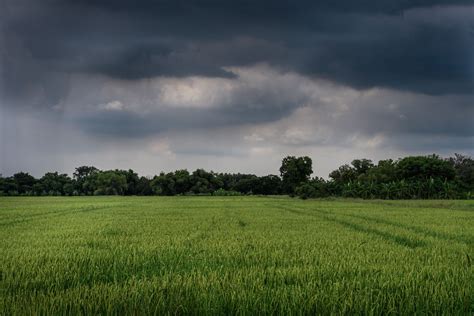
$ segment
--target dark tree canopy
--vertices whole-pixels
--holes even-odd
[[[92,166],[82,166],[75,169],[72,178],[67,175],[56,172],[48,172],[38,179],[25,172],[19,172],[9,177],[0,177],[0,195],[170,195],[207,195],[232,196],[245,194],[266,195],[288,194],[292,196],[296,195],[302,198],[318,198],[336,196],[356,198],[405,199],[421,199],[474,198],[474,159],[456,153],[454,157],[444,159],[436,155],[422,156],[410,156],[395,160],[380,160],[376,165],[369,159],[355,159],[349,164],[344,164],[329,174],[329,180],[316,177],[310,178],[313,171],[311,158],[290,156],[283,158],[279,176],[275,175],[257,176],[252,174],[230,173],[220,173],[198,169],[192,172],[184,169],[166,173],[162,172],[158,175],[151,178],[140,176],[132,170],[100,170]]]
[[[36,179],[34,177],[27,173],[23,172],[20,172],[13,175],[13,179],[16,185],[16,189],[18,193],[23,194],[31,190],[35,183],[36,183]]]
[[[372,168],[374,167],[372,160],[366,159],[356,159],[351,162],[351,163],[356,174],[359,176],[366,173]]]
[[[310,176],[313,172],[312,167],[312,159],[306,156],[302,157],[288,156],[283,159],[282,164],[280,168],[280,173],[282,178],[282,182],[283,192],[289,194],[294,194],[296,189],[299,185],[308,181]]]
[[[430,178],[437,179],[443,179],[452,180],[455,176],[455,171],[452,165],[449,161],[442,159],[436,155],[432,155],[430,156],[418,156],[406,157],[400,160],[397,165],[397,169],[399,177],[405,179],[425,180]]]
[[[449,162],[453,165],[456,175],[457,180],[465,186],[469,188],[474,187],[474,159],[460,154],[455,154],[455,157],[449,158]]]
[[[357,179],[357,175],[356,171],[352,167],[347,164],[341,166],[336,170],[332,171],[329,175],[330,179],[331,177],[335,182],[340,183],[344,183],[356,180]]]
[[[122,172],[109,170],[110,171],[105,171],[98,174],[97,179],[97,189],[93,194],[100,195],[124,195],[127,189],[127,178]]]

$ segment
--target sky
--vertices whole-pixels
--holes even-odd
[[[258,175],[277,174],[283,157],[307,155],[313,159],[314,175],[326,177],[330,171],[357,158],[381,159],[437,153],[445,157],[458,153],[474,156],[474,1],[458,0],[316,0],[306,1],[260,0],[0,0],[0,173],[7,176],[22,170],[38,176],[50,171],[72,173],[77,166],[93,165],[101,169],[132,169],[144,176],[180,169],[202,168],[219,172],[254,173]]]

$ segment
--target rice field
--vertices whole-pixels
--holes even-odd
[[[0,311],[1,315],[66,314],[318,314],[427,314],[474,315],[474,201],[373,201],[351,200],[302,200],[278,197],[78,197],[8,197],[0,198]]]

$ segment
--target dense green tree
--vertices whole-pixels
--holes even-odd
[[[269,175],[261,177],[256,177],[256,178],[253,183],[254,187],[252,191],[254,194],[269,195],[275,195],[280,194],[281,188],[281,178],[275,175]]]
[[[316,190],[314,186],[312,184],[308,183],[303,183],[295,189],[295,194],[302,199],[312,198],[316,197]]]
[[[220,182],[222,182],[222,187],[224,190],[233,191],[238,191],[237,188],[238,184],[241,180],[248,179],[254,179],[256,176],[252,174],[244,174],[238,173],[234,174],[228,173],[219,173],[221,174],[217,174],[214,176],[218,177]]]
[[[363,180],[379,183],[385,183],[397,180],[397,164],[391,159],[386,160],[380,160],[376,166],[370,169],[366,172],[365,176],[359,177]]]
[[[321,178],[315,177],[308,182],[303,184],[296,188],[296,195],[301,198],[305,199],[310,198],[318,198],[327,197],[333,194],[334,189],[331,184],[334,182],[328,182]]]
[[[191,185],[191,178],[190,174],[187,170],[183,169],[181,170],[176,170],[173,175],[176,194],[185,194],[190,191]]]
[[[82,194],[89,195],[93,194],[97,189],[97,176],[99,171],[96,167],[90,166],[81,166],[76,168],[73,174],[73,178],[75,181],[75,188],[78,194]]]
[[[30,192],[32,192],[33,185],[36,183],[36,179],[34,177],[27,173],[23,172],[20,172],[13,175],[13,179],[16,185],[18,193],[21,194],[26,194]]]
[[[34,184],[32,190],[34,195],[39,196],[44,195],[48,194],[47,193],[43,185],[39,180],[38,182]]]
[[[124,195],[127,189],[127,181],[125,175],[119,171],[115,170],[109,170],[107,171],[103,171],[98,173],[97,178],[97,188],[94,194],[101,195]]]
[[[303,183],[308,182],[311,174],[313,173],[312,166],[312,159],[306,156],[302,157],[288,156],[283,159],[282,164],[280,168],[280,172],[282,180],[282,188],[283,192],[291,195],[295,193],[296,187]]]
[[[191,180],[191,187],[190,191],[196,194],[209,194],[218,189],[223,187],[223,181],[212,172],[208,172],[203,169],[196,169],[192,174],[190,178]]]
[[[428,156],[411,156],[400,159],[397,163],[397,174],[400,179],[413,180],[426,180],[431,178],[445,180],[453,180],[455,176],[454,166],[450,162],[443,159],[436,155],[432,155]]]
[[[0,195],[18,195],[18,186],[13,177],[9,177],[5,178],[4,177],[0,177]]]
[[[72,179],[66,174],[60,174],[57,172],[47,172],[39,181],[44,194],[55,195],[64,195],[68,190],[67,194],[72,194]]]
[[[93,166],[81,166],[76,168],[74,174],[73,172],[73,177],[76,181],[80,182],[89,176],[98,172],[100,171],[95,167]]]
[[[13,177],[7,177],[9,178],[4,178],[2,182],[3,182],[2,185],[3,186],[1,190],[4,194],[9,195],[19,195],[18,186]]]
[[[151,182],[151,187],[153,188],[153,192],[158,195],[160,195],[171,196],[176,194],[174,175],[175,174],[171,173],[165,174],[163,171],[159,176],[155,176]]]
[[[355,181],[359,179],[366,178],[368,173],[375,167],[372,161],[368,159],[356,159],[351,162],[351,165],[346,164],[341,166],[337,169],[333,171],[328,176],[333,179],[337,183],[346,183],[350,181]]]
[[[127,185],[127,187],[124,193],[126,195],[136,195],[137,193],[137,184],[139,180],[139,177],[137,173],[136,173],[131,169],[127,170],[129,171],[123,170],[116,170],[116,172],[120,174],[125,176]]]
[[[64,184],[63,189],[63,194],[69,196],[74,195],[75,193],[75,186],[73,182],[74,181],[67,182],[69,183]]]
[[[372,161],[368,159],[356,159],[351,162],[351,163],[356,174],[359,176],[366,174],[368,171],[374,167],[374,165]]]
[[[147,196],[149,195],[153,195],[153,190],[151,184],[151,180],[143,176],[139,178],[139,179],[136,186],[136,194],[139,195],[143,195]]]
[[[462,155],[456,153],[454,157],[447,159],[453,166],[455,170],[456,178],[462,187],[463,187],[467,190],[474,190],[474,160],[473,158]]]
[[[191,178],[191,186],[190,191],[195,194],[203,194],[210,193],[211,191],[210,187],[211,187],[210,181],[210,177],[207,172],[201,169],[197,169],[199,170],[194,171]]]
[[[354,168],[347,164],[344,164],[337,169],[333,171],[329,174],[329,177],[335,182],[339,184],[340,183],[347,183],[351,181],[355,181],[357,179],[358,175],[354,169]]]
[[[234,188],[235,191],[245,194],[261,194],[256,192],[255,192],[258,185],[258,177],[254,175],[250,177],[241,178],[235,185]]]

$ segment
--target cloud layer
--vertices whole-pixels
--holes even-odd
[[[350,160],[365,152],[376,158],[393,154],[458,151],[473,154],[474,142],[474,8],[471,1],[259,1],[127,1],[5,0],[0,6],[0,83],[1,87],[0,112],[0,172],[9,173],[21,169],[42,172],[67,158],[64,168],[70,168],[85,161],[108,164],[113,156],[119,156],[132,166],[141,166],[146,174],[161,169],[215,164],[229,170],[248,168],[258,173],[276,172],[280,158],[287,153],[313,154],[322,157],[322,176],[329,170],[332,162]],[[154,155],[160,155],[162,163],[155,163]]]

